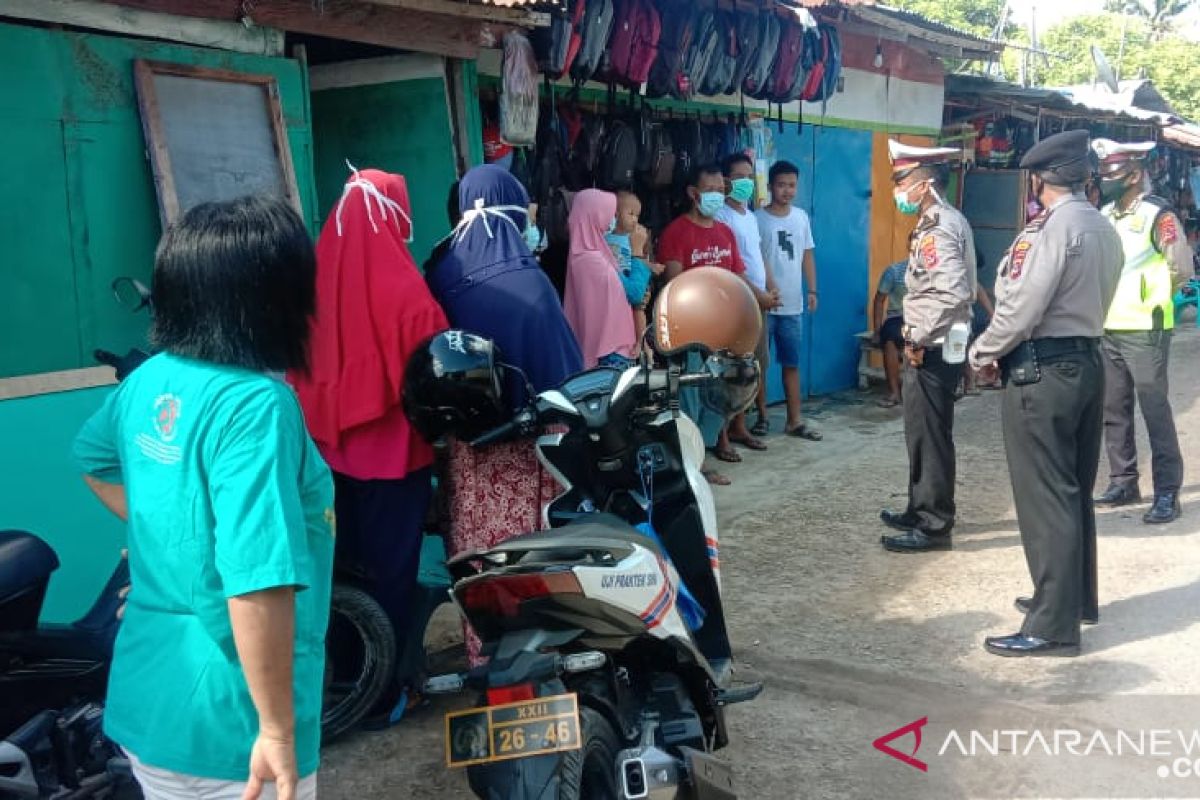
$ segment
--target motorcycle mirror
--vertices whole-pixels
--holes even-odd
[[[121,306],[128,308],[135,313],[149,306],[151,301],[151,294],[149,289],[138,280],[127,276],[115,278],[111,285],[111,288],[117,301]]]

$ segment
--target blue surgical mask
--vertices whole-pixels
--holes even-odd
[[[731,186],[730,197],[737,202],[744,204],[749,202],[754,195],[755,189],[755,183],[754,179],[749,177],[735,179],[731,181]]]
[[[524,232],[524,239],[530,251],[535,252],[541,247],[543,240],[543,235],[541,230],[535,224],[528,224]]]
[[[702,215],[709,218],[714,217],[725,203],[725,195],[721,192],[704,192],[700,194],[699,210]]]
[[[614,217],[610,222],[606,232],[607,234],[611,234],[615,232],[617,223],[617,219]]]

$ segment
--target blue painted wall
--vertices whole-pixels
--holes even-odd
[[[839,391],[856,386],[859,349],[855,335],[868,327],[863,301],[867,294],[869,255],[869,212],[871,177],[872,135],[870,131],[806,125],[798,132],[795,123],[785,123],[783,132],[773,129],[777,159],[794,162],[801,170],[800,189],[796,204],[806,210],[812,219],[820,304],[817,314],[805,315],[804,358],[801,369],[802,390],[805,396]],[[768,396],[770,403],[784,400],[780,368],[773,363],[768,378]]]

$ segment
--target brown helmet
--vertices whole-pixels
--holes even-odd
[[[742,278],[728,270],[716,267],[701,267],[686,271],[668,283],[660,293],[655,305],[652,326],[653,345],[661,355],[669,356],[699,345],[711,353],[725,353],[739,357],[754,354],[760,340],[762,324],[761,312],[753,293]]]

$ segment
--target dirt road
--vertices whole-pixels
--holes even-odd
[[[1200,370],[1200,333],[1187,322],[1176,334],[1172,394],[1186,467],[1183,519],[1159,529],[1141,524],[1141,507],[1099,514],[1101,625],[1083,630],[1083,655],[1075,659],[999,659],[982,651],[983,636],[1010,633],[1020,625],[1011,600],[1029,589],[1000,435],[998,394],[967,398],[957,408],[959,519],[953,551],[922,555],[889,555],[880,548],[879,508],[903,506],[906,466],[900,413],[876,408],[873,396],[853,394],[813,405],[813,421],[826,435],[820,444],[771,437],[768,454],[746,454],[744,463],[728,471],[736,485],[717,490],[725,595],[740,677],[762,679],[767,689],[758,701],[729,709],[734,743],[725,753],[736,764],[741,798],[753,798],[1165,797],[1200,796],[1200,738],[1187,738],[1200,724],[1200,475]],[[359,735],[328,748],[322,782],[322,799],[469,798],[463,776],[441,766],[441,716],[445,703],[421,711],[392,731]],[[876,737],[925,718],[914,768],[871,747]],[[890,743],[898,752],[914,754],[915,733]],[[1149,493],[1148,447],[1142,435],[1143,493]]]

